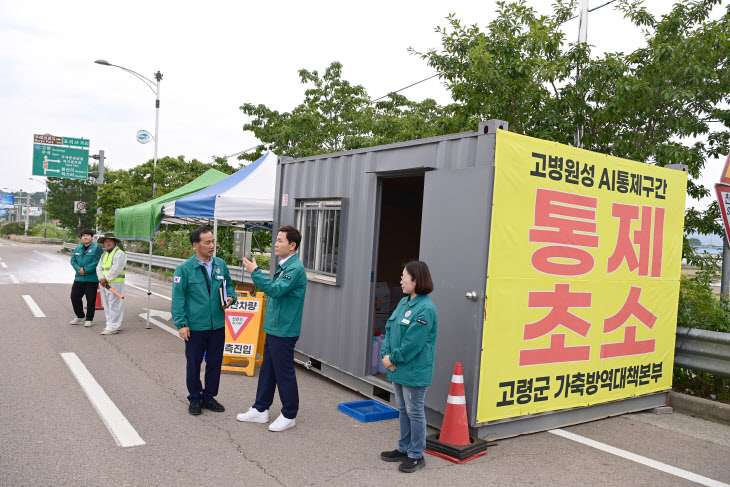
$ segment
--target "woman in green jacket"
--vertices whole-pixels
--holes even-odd
[[[428,295],[433,289],[433,282],[427,265],[420,261],[410,261],[404,268],[401,279],[401,287],[405,296],[400,302],[386,324],[386,334],[381,353],[383,363],[388,370],[387,379],[393,383],[400,424],[400,438],[397,449],[380,453],[382,461],[401,462],[399,470],[409,473],[421,469],[425,464],[424,454],[426,446],[425,394],[433,378],[437,327],[437,314],[434,304]]]

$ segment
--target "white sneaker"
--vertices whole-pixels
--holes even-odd
[[[237,420],[243,422],[264,423],[268,423],[269,419],[269,415],[268,410],[261,412],[252,407],[247,411],[237,415]]]
[[[289,419],[280,414],[280,416],[270,425],[268,429],[274,432],[278,432],[286,430],[295,426],[296,422],[295,419]]]
[[[105,329],[99,334],[104,335],[110,335],[117,334],[118,332],[118,330],[113,330]]]
[[[85,320],[83,317],[81,318],[75,318],[69,322],[69,324],[74,325],[84,324]]]
[[[86,321],[84,325],[85,327],[89,327],[93,326],[93,322],[91,321]]]

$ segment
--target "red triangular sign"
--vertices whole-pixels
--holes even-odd
[[[227,326],[232,340],[235,341],[251,321],[255,314],[256,313],[242,312],[238,312],[234,313],[226,313],[226,326]]]

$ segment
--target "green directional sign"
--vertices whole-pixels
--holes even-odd
[[[62,137],[62,145],[66,146],[77,147],[89,148],[89,139],[81,139],[66,137]]]
[[[34,143],[32,174],[37,176],[56,177],[76,179],[88,179],[88,163],[89,151],[84,149]],[[75,140],[84,141],[84,139],[68,139]]]

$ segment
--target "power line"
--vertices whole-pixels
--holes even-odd
[[[419,81],[418,81],[398,90],[390,92],[389,93],[372,101],[375,102],[386,97],[404,90],[438,76],[438,74],[436,74]],[[618,0],[611,0],[601,5],[588,10],[588,12],[592,12],[613,3]],[[575,16],[569,19],[568,19],[561,23],[561,24],[577,18],[579,17]]]

